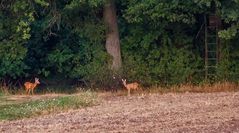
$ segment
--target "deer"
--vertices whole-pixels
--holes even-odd
[[[126,79],[122,79],[123,84],[124,86],[128,91],[128,96],[130,96],[130,91],[132,90],[136,90],[140,89],[139,85],[140,87],[139,83],[135,82],[127,84],[126,81]]]
[[[33,95],[34,94],[34,90],[39,83],[40,85],[39,79],[37,78],[35,78],[35,82],[33,83],[29,82],[25,82],[24,84],[26,91],[27,94],[30,94],[31,90]]]

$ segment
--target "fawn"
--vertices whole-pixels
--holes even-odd
[[[126,79],[122,79],[123,84],[128,91],[128,96],[130,96],[130,91],[131,89],[136,90],[141,89],[139,87],[139,83],[136,82],[127,84],[126,81]]]
[[[25,82],[24,84],[27,94],[30,94],[31,90],[33,95],[34,94],[34,90],[39,83],[40,85],[39,79],[37,78],[35,78],[35,82],[33,83],[29,82]]]

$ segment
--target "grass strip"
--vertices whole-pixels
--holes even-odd
[[[25,118],[28,118],[41,115],[59,112],[65,111],[71,109],[76,109],[84,107],[91,106],[95,104],[97,99],[96,94],[91,92],[83,92],[85,93],[69,96],[64,96],[45,100],[41,100],[31,101],[24,103],[16,104],[12,104],[0,106],[0,120],[13,120]]]

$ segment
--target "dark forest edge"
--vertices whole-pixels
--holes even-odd
[[[92,0],[94,1],[71,0],[67,1],[63,0],[2,0],[0,6],[0,82],[1,88],[6,89],[22,88],[23,83],[27,81],[31,81],[36,77],[40,78],[41,85],[39,87],[45,88],[60,87],[66,89],[79,87],[88,88],[102,88],[109,90],[122,87],[121,80],[123,78],[131,82],[137,81],[145,87],[160,86],[171,86],[192,83],[190,84],[198,85],[206,83],[229,82],[238,83],[239,73],[239,34],[237,33],[239,28],[239,0],[200,0],[182,1],[178,0],[168,1],[164,0],[160,2],[156,0],[144,1],[119,0],[115,1],[111,0]],[[204,46],[204,35],[200,30],[204,22],[204,17],[214,13],[220,17],[222,25],[218,34],[220,38],[220,60],[217,64],[213,76],[209,79],[205,81]],[[113,45],[120,46],[118,49],[106,48],[107,41]],[[110,6],[112,10],[104,11],[109,3],[114,3],[115,6]],[[109,11],[116,11],[117,17],[113,13],[107,17],[106,13],[112,13]],[[112,18],[119,24],[109,23]],[[117,64],[121,67],[113,66],[118,70],[112,69],[112,65]],[[117,51],[118,55],[113,55],[111,50]],[[115,36],[109,41],[106,40],[114,34]],[[117,42],[117,33],[119,37],[120,44]]]

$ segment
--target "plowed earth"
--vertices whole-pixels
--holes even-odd
[[[135,133],[133,132],[142,133],[161,133],[194,132],[212,133],[227,132],[239,132],[239,92],[222,92],[218,93],[190,93],[172,94],[174,93],[162,94],[133,95],[130,97],[124,96],[100,95],[101,100],[98,105],[77,110],[74,110],[58,114],[52,114],[34,118],[11,121],[4,121],[0,122],[0,132],[7,132],[11,133],[22,132],[27,132],[31,133],[36,132],[53,132],[57,133],[62,132],[89,133],[87,132],[97,133],[116,132]]]

